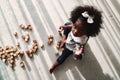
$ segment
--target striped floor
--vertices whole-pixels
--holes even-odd
[[[15,60],[15,64],[14,69],[12,69],[8,66],[1,60],[0,61],[0,80],[120,80],[120,26],[120,0],[0,0],[0,46],[4,47],[8,45],[11,45],[15,47],[17,42],[20,42],[20,50],[24,51],[29,49],[31,45],[32,40],[34,40],[34,39],[38,41],[39,48],[36,54],[35,53],[32,59],[30,58],[25,54],[22,59],[23,59],[25,66],[25,68],[21,68],[19,64],[18,63],[19,59],[17,57]],[[98,37],[94,38],[90,38],[87,45],[86,46],[86,52],[85,50],[86,55],[84,56],[83,60],[79,60],[75,61],[71,55],[62,65],[55,69],[56,70],[52,73],[54,74],[49,74],[48,70],[52,64],[56,60],[58,56],[54,55],[58,51],[56,48],[56,44],[57,40],[61,38],[57,32],[57,29],[66,22],[67,22],[70,14],[70,11],[75,8],[74,7],[80,5],[92,5],[96,7],[103,12],[103,25],[104,29],[102,29],[100,34]],[[28,30],[24,30],[19,27],[20,24],[28,25],[32,25],[32,31]],[[47,43],[48,37],[50,34],[54,36],[54,41],[50,47]],[[29,42],[25,42],[21,37],[22,35],[28,33],[29,33],[30,37],[30,38]],[[18,37],[17,38],[13,35],[14,31],[18,33]],[[44,49],[41,49],[40,45],[44,43]]]

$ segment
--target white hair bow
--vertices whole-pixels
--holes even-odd
[[[87,18],[87,23],[91,23],[89,24],[94,23],[93,17],[94,19],[94,17],[89,15],[87,11],[86,11],[82,13],[82,16],[85,18]]]

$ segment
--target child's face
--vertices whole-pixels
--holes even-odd
[[[84,27],[80,19],[76,19],[78,20],[75,22],[73,27],[72,28],[72,32],[74,36],[80,36],[82,34],[80,33],[84,31]]]

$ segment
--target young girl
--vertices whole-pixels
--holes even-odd
[[[80,6],[76,7],[71,13],[71,15],[70,19],[72,23],[67,23],[63,26],[60,27],[60,30],[64,30],[64,34],[61,46],[62,48],[65,42],[64,51],[63,49],[62,53],[54,63],[49,70],[50,73],[52,73],[55,68],[64,62],[65,59],[70,55],[74,53],[74,57],[75,59],[80,58],[81,58],[81,54],[82,54],[84,49],[84,45],[85,45],[89,37],[95,37],[100,32],[100,28],[103,28],[101,27],[102,21],[102,17],[101,12],[97,10],[97,9],[92,6]]]

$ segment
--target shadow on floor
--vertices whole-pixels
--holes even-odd
[[[85,53],[86,53],[84,58],[81,60],[79,60],[75,61],[72,56],[72,55],[67,58],[64,63],[55,69],[54,72],[53,72],[57,80],[68,80],[68,78],[66,74],[66,70],[67,71],[70,69],[71,70],[77,66],[80,72],[84,77],[86,80],[113,80],[109,75],[105,75],[102,71],[102,70],[97,60],[93,54],[89,46],[90,45],[86,45],[86,49]],[[75,76],[75,80],[82,80],[79,76],[79,78]]]

